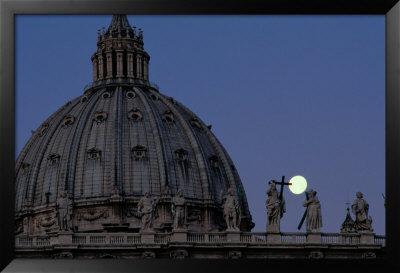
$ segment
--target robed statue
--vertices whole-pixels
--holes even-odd
[[[149,192],[146,192],[144,196],[140,199],[138,204],[137,211],[138,216],[141,217],[141,231],[152,231],[153,229],[153,223],[156,211],[156,206],[159,200],[151,197],[150,196]]]
[[[226,195],[223,196],[223,194],[221,190],[220,197],[223,202],[223,213],[224,217],[227,227],[227,231],[239,231],[240,220],[241,216],[240,206],[238,200],[234,194],[233,188],[229,188]]]
[[[357,192],[356,195],[357,199],[353,202],[352,207],[352,211],[355,215],[355,229],[358,231],[373,231],[372,226],[372,218],[370,215],[368,218],[369,204],[363,199],[363,195],[361,192]]]
[[[280,219],[283,217],[283,213],[287,212],[286,211],[285,201],[283,197],[282,198],[282,204],[279,198],[280,194],[280,193],[276,188],[276,184],[272,182],[270,187],[267,191],[266,193],[268,197],[266,201],[266,206],[268,219],[267,224],[267,232],[279,232]]]
[[[320,232],[320,230],[322,226],[322,221],[321,206],[315,191],[311,189],[307,192],[307,198],[303,203],[303,207],[307,207],[306,214],[306,228],[307,232]]]
[[[179,228],[183,228],[185,224],[185,198],[183,197],[183,193],[181,189],[179,189],[176,195],[176,196],[173,197],[171,205],[171,210],[173,217],[173,228],[175,229]]]
[[[57,200],[57,219],[59,228],[63,231],[67,231],[71,229],[72,209],[72,201],[69,197],[67,191],[62,191],[59,196]]]

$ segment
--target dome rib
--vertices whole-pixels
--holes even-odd
[[[199,165],[199,169],[201,181],[203,198],[208,200],[209,196],[209,184],[208,186],[209,177],[207,174],[206,162],[204,156],[204,155],[199,147],[197,138],[191,129],[188,125],[187,122],[177,110],[175,106],[170,103],[164,96],[159,96],[162,101],[179,120],[180,123],[189,139],[191,146],[195,153],[196,160]]]
[[[47,133],[41,136],[38,134],[39,129],[43,124],[48,123],[48,124],[58,117],[59,113],[63,111],[66,107],[61,107],[44,122],[39,127],[31,138],[22,150],[17,160],[17,169],[21,169],[22,162],[29,161],[30,169],[27,176],[23,181],[24,181],[23,185],[18,185],[18,187],[22,187],[24,189],[17,189],[18,192],[23,191],[23,194],[20,196],[24,196],[24,200],[20,200],[20,202],[16,204],[16,209],[22,208],[23,202],[27,201],[27,203],[33,205],[33,197],[32,193],[34,185],[31,185],[31,183],[35,183],[36,180],[32,179],[35,172],[31,171],[37,169],[37,162],[40,162],[39,158],[37,154],[43,144],[41,141],[39,145],[37,145],[38,138],[42,137],[48,140],[50,128],[47,128]],[[33,158],[33,160],[27,160],[27,158]],[[35,181],[31,182],[31,179]],[[54,128],[51,129],[54,130]]]
[[[98,91],[91,95],[85,103],[85,105],[82,110],[77,126],[79,129],[74,136],[74,140],[72,143],[70,159],[68,163],[68,170],[73,170],[73,172],[68,171],[68,176],[66,181],[68,192],[73,196],[75,196],[75,192],[76,172],[77,171],[76,166],[78,159],[80,145],[75,145],[82,142],[83,133],[87,124],[90,124],[90,119],[93,117],[89,114],[93,111],[98,100],[102,93],[106,89],[103,89]]]
[[[118,104],[116,106],[117,116],[116,114],[117,120],[117,134],[118,138],[116,138],[116,158],[115,162],[116,174],[116,182],[113,187],[117,186],[119,191],[122,192],[124,191],[123,186],[123,181],[122,177],[123,171],[122,149],[123,149],[122,139],[124,130],[123,125],[123,113],[127,111],[124,108],[123,97],[123,92],[122,87],[117,87],[117,90],[116,90],[118,97],[116,101],[118,101]]]
[[[147,99],[146,94],[139,88],[134,88],[137,94],[140,98],[148,114],[150,123],[151,125],[154,138],[156,145],[157,154],[162,156],[158,156],[158,161],[160,176],[160,184],[161,191],[169,184],[169,180],[166,161],[165,149],[163,141],[164,138],[158,137],[162,131],[160,127],[159,123],[156,122],[155,112],[153,107],[152,107]]]
[[[55,134],[58,134],[60,126],[64,118],[65,114],[69,112],[69,110],[73,108],[73,103],[68,103],[62,107],[60,112],[56,116],[53,126],[50,125],[47,129],[48,131],[44,136],[43,140],[39,142],[38,149],[37,151],[41,151],[38,156],[35,152],[35,159],[33,165],[32,163],[33,168],[33,172],[29,178],[29,183],[26,196],[27,196],[27,201],[30,205],[34,205],[35,201],[35,197],[38,179],[40,172],[41,168],[39,167],[43,164],[43,160],[45,155],[48,151],[48,147],[50,143],[53,139]]]
[[[210,142],[217,153],[217,155],[222,161],[224,169],[228,179],[229,184],[232,188],[233,185],[236,190],[236,188],[237,186],[234,179],[234,176],[228,163],[227,163],[224,151],[220,148],[221,145],[214,135],[210,130],[206,129],[204,131]],[[189,109],[185,106],[177,102],[181,108],[188,112],[191,116],[196,117],[196,115]],[[237,195],[236,191],[235,192]]]

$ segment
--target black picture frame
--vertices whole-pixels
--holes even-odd
[[[327,271],[331,272],[356,270],[361,271],[393,271],[400,268],[396,263],[400,256],[399,226],[395,209],[400,207],[399,189],[400,173],[398,166],[400,159],[400,93],[400,5],[397,0],[381,0],[365,1],[359,0],[315,1],[283,0],[261,1],[255,0],[237,1],[187,0],[93,0],[73,1],[61,0],[45,1],[41,0],[23,1],[1,0],[0,5],[0,152],[1,157],[0,172],[1,176],[0,189],[0,213],[1,217],[0,232],[0,268],[15,272],[49,271],[54,272],[128,272],[184,272],[249,271],[253,272],[277,270],[287,272],[303,270],[312,271]],[[382,260],[323,260],[319,261],[289,260],[243,260],[239,261],[187,260],[183,261],[163,260],[150,261],[138,260],[14,260],[14,198],[15,118],[14,83],[14,16],[18,14],[119,14],[117,13],[135,14],[301,14],[381,14],[386,16],[386,163],[386,257]]]

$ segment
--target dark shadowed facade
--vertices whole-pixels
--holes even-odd
[[[186,107],[172,98],[160,93],[157,86],[149,81],[149,56],[143,47],[143,31],[130,26],[125,15],[114,15],[109,27],[98,32],[97,50],[91,58],[93,65],[93,83],[85,87],[83,95],[68,102],[50,117],[35,131],[17,159],[16,166],[16,257],[149,258],[377,258],[384,254],[384,237],[369,232],[357,233],[350,227],[351,221],[346,217],[347,226],[339,234],[305,233],[251,233],[253,223],[240,177],[230,157],[208,126]],[[225,207],[232,200],[231,211]],[[227,219],[234,219],[233,223],[227,224]]]

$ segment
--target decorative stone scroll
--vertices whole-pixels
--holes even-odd
[[[52,226],[56,224],[57,220],[55,216],[53,215],[49,215],[39,218],[36,222],[36,227],[45,227],[47,228]]]
[[[80,215],[80,219],[83,219],[87,221],[93,221],[98,219],[102,217],[105,218],[109,217],[106,209],[100,211],[94,210],[96,209],[91,209],[90,211],[89,209],[87,213],[81,213]]]
[[[171,251],[170,253],[170,257],[174,259],[184,259],[188,257],[189,255],[188,251],[187,251],[183,249],[179,249],[177,250]]]
[[[154,259],[156,256],[155,252],[151,251],[146,251],[142,253],[142,258],[147,259]]]

